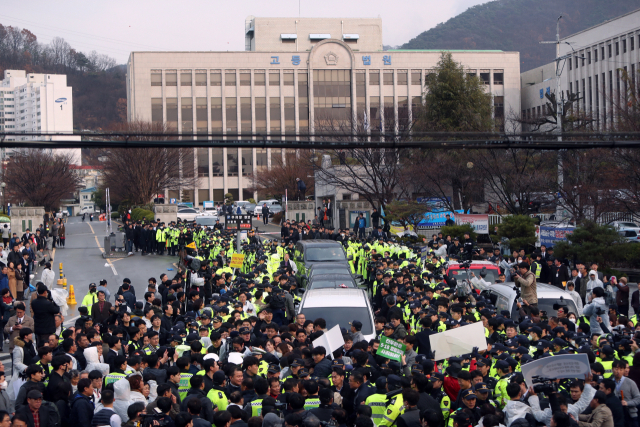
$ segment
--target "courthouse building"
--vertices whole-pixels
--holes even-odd
[[[354,119],[366,124],[373,132],[383,129],[387,132],[397,130],[399,122],[411,120],[414,108],[421,103],[425,77],[438,63],[442,52],[435,50],[382,50],[382,19],[264,18],[248,17],[245,23],[245,52],[131,52],[127,66],[128,120],[163,122],[184,135],[217,134],[229,139],[245,134],[261,134],[268,139],[282,139],[284,134],[305,139],[328,123],[349,122]],[[259,196],[250,190],[257,171],[290,157],[282,149],[260,148],[199,148],[194,150],[194,161],[199,178],[197,188],[186,189],[191,202],[200,206],[204,200],[222,201],[224,193],[231,192],[237,201]],[[520,111],[520,65],[518,52],[488,51],[452,51],[454,60],[463,64],[468,71],[482,79],[493,96],[496,117],[503,117],[511,111]],[[182,195],[171,191],[164,196],[179,199]]]
[[[637,82],[640,69],[640,9],[634,11],[597,25],[561,39],[560,57],[567,57],[560,61],[560,90],[564,93],[573,93],[579,96],[578,108],[593,118],[593,129],[611,130],[615,121],[615,105],[624,105],[629,86],[624,77],[625,73],[634,87]],[[529,120],[547,114],[545,93],[556,92],[556,63],[550,63],[521,74],[522,95],[521,115]],[[549,45],[550,50],[555,49],[555,45]]]

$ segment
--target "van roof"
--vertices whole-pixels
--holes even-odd
[[[566,299],[571,298],[570,294],[565,290],[549,284],[541,283],[536,283],[538,298],[558,298],[562,296]],[[515,282],[504,282],[506,283],[492,284],[491,288],[501,287],[503,288],[507,288],[512,290],[515,285]]]
[[[478,267],[476,266],[483,267],[491,267],[496,269],[500,268],[493,263],[489,261],[483,260],[479,260],[477,261],[472,261],[471,264],[471,268]],[[449,267],[459,268],[460,264],[454,261],[449,263]]]
[[[326,289],[316,289],[307,291],[301,304],[301,308],[335,307],[367,307],[367,302],[365,297],[364,290],[351,288],[342,288],[338,289],[328,288]]]

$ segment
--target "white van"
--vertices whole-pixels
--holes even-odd
[[[307,290],[304,294],[298,312],[304,314],[307,319],[312,321],[318,318],[325,318],[327,330],[329,330],[336,325],[349,331],[352,320],[359,320],[362,324],[362,333],[367,341],[376,337],[373,312],[365,290],[361,289],[345,288],[334,289],[330,288]]]
[[[94,214],[95,212],[95,207],[91,205],[92,206],[85,206],[81,209],[80,214],[80,215],[85,214]]]

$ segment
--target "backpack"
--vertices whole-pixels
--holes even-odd
[[[284,297],[280,294],[275,294],[271,296],[270,303],[270,308],[273,310],[284,310],[285,308],[285,302]]]

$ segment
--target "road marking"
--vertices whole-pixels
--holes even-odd
[[[115,276],[119,275],[118,274],[111,260],[107,258],[106,261],[109,265],[111,268],[114,275]],[[99,250],[102,252],[100,253],[104,253],[104,250],[101,245],[100,245],[98,240],[98,236],[94,236],[95,238],[95,240]]]
[[[95,233],[91,225],[92,224],[88,224],[91,230],[91,234],[95,234]]]

